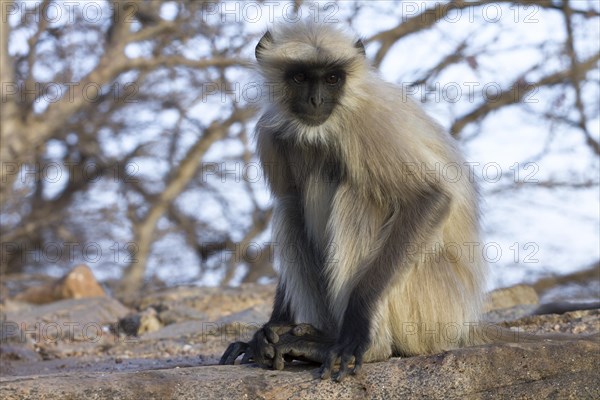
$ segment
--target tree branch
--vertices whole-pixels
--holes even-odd
[[[578,62],[574,42],[574,37],[572,23],[572,16],[573,12],[571,8],[569,0],[563,0],[563,5],[565,24],[567,35],[566,46],[571,65],[571,83],[575,92],[575,107],[579,115],[578,122],[578,126],[585,136],[587,145],[594,151],[596,155],[600,155],[600,143],[595,140],[594,139],[588,129],[584,105],[583,105],[580,81],[582,78],[579,69],[580,66]]]
[[[379,33],[366,40],[366,43],[379,42],[380,46],[374,58],[374,66],[378,68],[393,45],[402,38],[417,32],[423,31],[431,27],[444,18],[452,11],[483,6],[490,4],[489,0],[468,1],[462,0],[458,0],[448,3],[436,3],[434,7],[428,9],[417,15],[405,19],[395,28],[385,31]],[[536,6],[547,9],[562,10],[559,6],[554,5],[551,1],[545,0],[496,0],[495,3],[511,3],[526,6]],[[581,14],[587,17],[592,17],[600,15],[592,10],[573,10],[574,13]]]
[[[143,280],[147,261],[150,251],[157,222],[166,212],[170,203],[182,192],[195,175],[203,156],[208,150],[212,144],[226,135],[230,126],[236,122],[243,121],[253,116],[256,110],[249,108],[236,109],[227,120],[214,122],[207,128],[202,136],[188,151],[168,181],[164,189],[155,199],[142,221],[134,225],[135,242],[137,246],[137,251],[132,258],[136,260],[127,267],[121,282],[121,290],[126,293],[139,289]]]
[[[0,114],[0,162],[2,163],[0,177],[0,204],[4,204],[12,192],[12,187],[17,173],[9,173],[9,167],[4,163],[8,163],[14,159],[14,155],[17,150],[13,148],[12,144],[16,135],[21,131],[21,122],[19,116],[19,109],[14,97],[5,94],[1,100],[2,104],[2,111]],[[14,2],[11,0],[3,3],[0,12],[0,16],[3,22],[0,25],[0,84],[3,85],[3,92],[8,89],[8,85],[16,85],[16,81],[13,60],[9,53],[8,48],[9,38],[11,29],[7,13],[13,6]]]
[[[572,79],[582,79],[587,72],[595,68],[600,58],[600,53],[598,53],[577,65],[577,77],[572,76],[571,69],[562,70],[546,76],[534,83],[524,85],[517,82],[510,89],[505,90],[492,100],[485,101],[484,103],[467,114],[457,119],[451,126],[450,131],[453,136],[458,136],[463,129],[470,123],[479,121],[492,112],[505,106],[518,103],[529,93],[533,90],[540,87],[563,84]]]

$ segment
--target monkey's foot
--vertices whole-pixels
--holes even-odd
[[[306,324],[300,324],[295,327],[288,333],[281,336],[279,342],[275,346],[279,353],[283,356],[286,361],[290,362],[296,360],[312,362],[322,364],[327,358],[330,349],[335,342],[334,338],[326,336],[321,332],[310,325]]]
[[[250,342],[237,342],[230,344],[221,358],[219,364],[224,365],[233,365],[238,357],[243,354],[241,364],[246,364],[252,362],[256,363],[263,367],[272,367],[276,369],[283,369],[283,356],[274,345],[280,341],[280,335],[286,334],[297,326],[294,324],[265,324],[262,328],[257,331]]]
[[[220,365],[233,365],[238,357],[242,355],[241,365],[254,362],[263,367],[270,367],[277,370],[283,369],[286,361],[291,362],[295,360],[313,362],[321,364],[325,362],[329,353],[329,349],[334,345],[335,339],[325,335],[319,330],[309,324],[267,325],[257,331],[250,342],[237,342],[230,344],[220,360]]]

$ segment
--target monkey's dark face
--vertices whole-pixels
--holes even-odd
[[[338,66],[319,66],[300,64],[291,66],[285,70],[285,81],[286,85],[285,100],[288,105],[289,109],[299,120],[308,125],[313,126],[318,126],[324,123],[330,116],[342,95],[346,76],[344,70]]]

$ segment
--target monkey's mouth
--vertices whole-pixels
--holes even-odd
[[[306,107],[299,107],[291,110],[293,114],[299,122],[312,127],[320,126],[328,120],[333,110],[333,106],[328,106],[316,110],[314,109],[306,109]]]
[[[319,126],[326,122],[329,116],[330,115],[314,115],[307,114],[303,115],[299,115],[299,117],[300,121],[306,125],[314,127]]]

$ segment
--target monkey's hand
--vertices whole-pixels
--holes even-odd
[[[339,371],[333,375],[333,379],[339,382],[343,380],[350,372],[353,375],[358,374],[362,366],[364,355],[370,345],[369,328],[369,323],[360,324],[345,318],[340,335],[333,346],[331,346],[323,363],[320,370],[320,375],[321,379],[329,379],[332,375],[333,368],[339,361]],[[349,368],[352,361],[354,364],[353,369]],[[350,327],[351,323],[354,326]]]
[[[283,369],[284,364],[283,355],[276,345],[280,339],[280,335],[283,335],[291,331],[295,325],[275,324],[267,323],[255,333],[253,339],[249,342],[237,342],[230,344],[221,358],[219,364],[224,365],[233,365],[235,361],[240,355],[244,354],[240,364],[246,364],[251,362],[255,362],[262,367],[272,367],[279,370]]]

